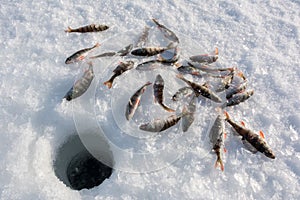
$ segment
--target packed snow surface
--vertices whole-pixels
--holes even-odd
[[[193,0],[135,1],[28,1],[2,1],[0,7],[0,59],[1,63],[0,74],[0,131],[0,199],[262,199],[300,199],[300,144],[299,140],[300,124],[300,109],[299,105],[300,93],[300,56],[300,4],[299,0],[276,1],[267,0],[239,2],[232,0],[197,1]],[[134,120],[127,124],[124,120],[124,107],[132,93],[148,80],[153,82],[158,72],[164,77],[166,86],[165,103],[170,106],[174,106],[168,98],[184,83],[174,77],[175,70],[157,69],[151,72],[138,73],[134,70],[116,78],[113,88],[109,91],[102,83],[108,80],[117,63],[123,59],[118,57],[93,60],[95,79],[86,94],[70,102],[62,99],[72,85],[83,73],[87,66],[86,62],[66,65],[65,60],[76,51],[93,46],[98,42],[103,44],[91,54],[95,55],[107,51],[118,50],[126,46],[131,39],[141,34],[145,25],[155,28],[151,18],[155,18],[178,35],[180,42],[179,48],[183,56],[208,53],[218,46],[219,52],[218,66],[227,67],[238,67],[248,79],[248,88],[255,91],[253,96],[247,101],[235,107],[225,108],[236,122],[244,121],[247,127],[257,132],[262,130],[269,145],[275,153],[276,159],[272,160],[260,153],[254,154],[245,149],[240,138],[232,134],[232,129],[226,124],[227,137],[225,141],[226,152],[223,157],[225,168],[224,172],[214,166],[216,155],[211,151],[207,135],[216,115],[215,104],[205,100],[198,102],[195,122],[184,135],[180,130],[180,124],[163,133],[148,134],[137,129],[137,123],[141,123],[145,113],[148,120],[159,117],[160,111],[164,117],[169,116],[158,106],[146,107],[152,103],[151,88],[147,91]],[[105,132],[106,143],[102,147],[111,146],[115,168],[110,178],[97,187],[76,191],[67,186],[56,176],[54,164],[60,147],[72,136],[90,129],[92,122],[91,117]],[[110,25],[108,30],[97,33],[64,33],[68,26],[74,28],[93,23]],[[173,140],[176,145],[168,147],[166,154],[153,154]],[[163,41],[155,42],[154,38],[150,38],[149,45],[160,45]],[[135,158],[139,151],[147,152],[147,156]],[[115,145],[124,150],[124,155],[112,147]]]

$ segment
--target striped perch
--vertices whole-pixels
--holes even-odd
[[[74,29],[73,29],[69,27],[68,28],[68,29],[64,31],[67,32],[77,32],[81,33],[92,32],[98,32],[107,30],[109,27],[106,25],[95,24],[91,24],[86,26],[85,26]]]
[[[130,120],[133,116],[140,103],[141,97],[142,95],[145,91],[147,86],[151,85],[152,83],[150,82],[148,82],[145,84],[136,91],[131,97],[127,105],[125,113],[125,116],[127,120]]]

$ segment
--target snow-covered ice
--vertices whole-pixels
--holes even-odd
[[[300,199],[300,145],[299,141],[300,123],[299,91],[300,69],[300,35],[300,4],[299,0],[275,1],[248,1],[240,2],[232,0],[197,1],[193,0],[135,1],[36,1],[2,1],[0,7],[0,59],[1,63],[0,74],[0,131],[0,199],[7,199],[246,199]],[[110,41],[126,40],[124,33],[134,30],[139,34],[144,26],[152,24],[150,18],[156,18],[186,41],[190,41],[190,47],[197,46],[197,52],[206,53],[218,46],[219,50],[218,63],[224,66],[235,66],[242,70],[249,81],[249,87],[255,90],[254,96],[244,103],[236,107],[227,109],[235,121],[244,120],[247,126],[256,131],[263,130],[268,143],[276,154],[276,159],[272,160],[259,153],[253,154],[246,150],[238,137],[232,135],[229,126],[225,126],[229,132],[225,144],[227,151],[224,158],[225,166],[224,172],[214,168],[215,154],[207,152],[204,144],[206,135],[213,119],[208,106],[204,107],[203,113],[192,126],[185,141],[184,147],[180,146],[179,158],[160,169],[146,173],[132,173],[128,170],[115,169],[110,177],[97,187],[76,191],[66,186],[55,174],[54,165],[59,148],[71,136],[88,127],[90,121],[83,116],[85,105],[81,104],[86,94],[71,103],[61,99],[83,72],[85,64],[65,65],[65,59],[80,49],[92,46],[97,42],[103,44],[94,54],[128,45],[110,46]],[[157,137],[146,137],[145,142],[133,141],[123,134],[113,133],[108,139],[131,151],[137,148],[147,151],[155,150],[168,139],[176,139],[177,135],[170,131],[167,136],[162,134]],[[119,111],[114,107],[110,110],[120,99],[104,101],[109,92],[101,86],[87,94],[96,93],[95,98],[88,104],[93,104],[99,124],[104,122],[111,131],[118,128],[105,114]],[[67,26],[76,27],[92,23],[108,24],[111,28],[104,32],[87,34],[65,33]],[[107,58],[102,61],[95,61],[96,76],[108,78],[111,72],[106,67],[113,62]],[[122,94],[129,94],[123,98],[128,99],[132,92],[139,87],[136,76]],[[116,82],[114,94],[122,91],[121,77]],[[121,155],[113,155],[115,162],[124,160]],[[129,73],[122,78],[130,81]],[[103,84],[94,80],[94,86]],[[104,66],[96,66],[101,63],[109,63]],[[135,167],[146,163],[135,163]],[[188,43],[182,50],[189,47]],[[78,126],[85,123],[86,127]]]

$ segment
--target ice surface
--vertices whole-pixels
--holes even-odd
[[[240,2],[231,0],[199,1],[192,0],[162,1],[35,1],[22,1],[2,1],[0,7],[0,59],[1,63],[0,72],[0,131],[0,199],[231,199],[299,199],[300,154],[299,133],[300,129],[299,84],[300,76],[299,63],[300,35],[300,6],[299,1],[252,1]],[[249,81],[249,88],[255,89],[255,95],[238,107],[227,109],[236,121],[245,121],[248,127],[256,131],[263,130],[267,141],[276,154],[276,160],[270,160],[260,153],[252,154],[244,148],[239,138],[231,134],[231,129],[227,126],[228,136],[225,142],[227,152],[224,157],[225,169],[224,173],[213,167],[216,158],[214,153],[209,153],[209,147],[203,145],[214,114],[210,114],[208,108],[203,108],[204,117],[198,116],[188,133],[192,136],[185,141],[188,145],[177,161],[158,171],[140,174],[117,170],[99,186],[89,190],[75,191],[66,186],[55,176],[53,165],[57,151],[69,136],[76,132],[76,125],[73,119],[73,104],[61,99],[84,70],[84,65],[80,64],[65,65],[64,61],[69,56],[80,49],[92,46],[97,42],[103,43],[101,47],[94,51],[93,55],[101,54],[105,50],[118,50],[127,45],[104,43],[110,39],[132,29],[139,35],[145,25],[152,26],[150,18],[155,18],[176,33],[197,42],[201,53],[209,52],[215,47],[219,47],[219,56],[218,63],[226,67],[236,66],[242,70]],[[68,26],[77,27],[92,23],[103,23],[112,27],[103,33],[80,34],[63,32]],[[115,142],[122,144],[127,148],[137,145],[145,150],[151,151],[157,147],[159,139],[168,139],[172,134],[142,143],[132,143],[123,135],[110,135]],[[95,99],[95,106],[100,105],[99,109],[107,110],[111,105],[103,96]],[[130,95],[138,86],[135,78],[124,93]],[[105,117],[99,115],[97,119],[107,121],[107,126],[116,126]],[[106,67],[95,63],[98,73]],[[116,82],[115,89],[121,88],[120,79]],[[102,75],[108,78],[110,71],[106,70]],[[103,63],[110,64],[111,60],[103,58]],[[184,51],[188,46],[182,46],[180,50]],[[79,113],[85,106],[77,108]],[[113,157],[118,160],[119,154]]]

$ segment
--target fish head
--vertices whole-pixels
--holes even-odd
[[[73,63],[72,57],[71,59],[70,57],[66,59],[65,64],[69,64]]]
[[[128,67],[128,68],[132,68],[134,64],[134,62],[130,60],[131,61],[127,61],[126,64]]]
[[[271,152],[273,151],[269,149],[265,151],[264,154],[268,157],[272,159],[275,159],[275,156],[273,152]]]
[[[163,84],[164,82],[164,81],[161,75],[159,73],[156,77],[155,84]]]

